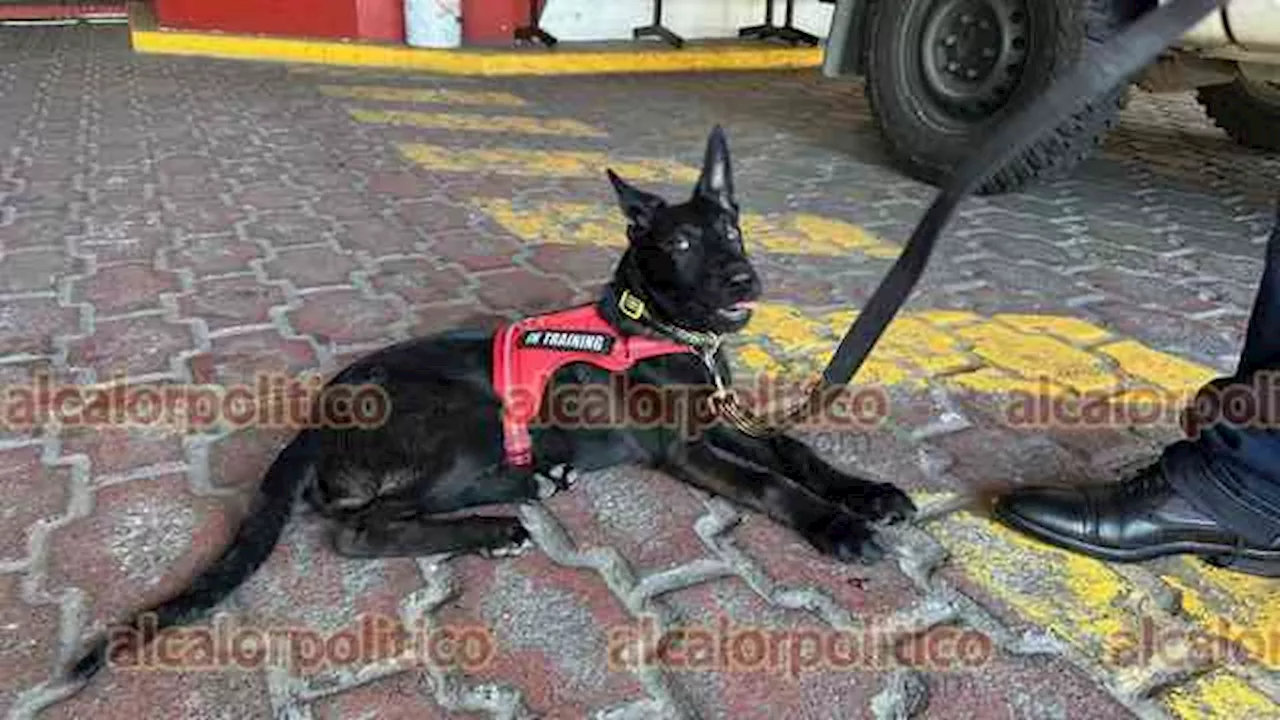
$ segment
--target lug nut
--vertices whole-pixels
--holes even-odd
[[[957,45],[958,39],[956,35],[953,34],[948,36],[944,40],[944,45],[950,47]]]
[[[971,68],[966,71],[966,77],[972,80],[977,78],[979,74],[977,70]]]

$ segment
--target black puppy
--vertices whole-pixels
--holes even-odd
[[[137,629],[150,633],[198,619],[248,578],[269,557],[300,495],[335,525],[334,548],[345,557],[381,557],[476,551],[495,554],[525,545],[529,536],[516,518],[492,516],[439,517],[476,506],[530,501],[565,487],[571,474],[628,463],[647,465],[794,529],[818,550],[842,561],[874,562],[884,553],[873,540],[873,523],[899,521],[915,514],[911,500],[894,486],[851,476],[822,461],[804,443],[781,434],[763,438],[745,434],[729,423],[714,423],[691,433],[687,417],[674,425],[529,422],[527,464],[512,461],[513,434],[504,425],[504,396],[495,390],[495,332],[455,331],[390,346],[347,367],[328,384],[378,387],[389,402],[387,417],[374,427],[309,426],[282,450],[266,474],[253,509],[225,552],[182,593],[134,617],[121,636],[147,643]],[[614,395],[635,387],[711,389],[728,377],[728,365],[718,339],[745,327],[762,288],[742,243],[726,138],[717,126],[708,140],[701,176],[690,200],[673,206],[607,172],[628,223],[629,244],[602,299],[575,312],[598,321],[594,333],[527,331],[515,345],[606,359],[612,349],[648,346],[659,350],[612,370],[592,361],[570,362],[548,372],[547,395],[570,386]],[[105,637],[71,667],[72,679],[88,680],[122,644]]]

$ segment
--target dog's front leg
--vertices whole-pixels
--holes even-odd
[[[858,560],[867,563],[879,561],[885,553],[875,540],[866,519],[828,501],[796,482],[768,467],[703,440],[679,444],[660,461],[659,468],[681,481],[732,501],[796,531],[818,550],[845,562]]]
[[[917,509],[911,499],[900,489],[889,483],[877,482],[844,472],[825,461],[807,444],[791,436],[780,434],[762,438],[749,436],[732,426],[723,424],[707,428],[706,436],[715,445],[732,454],[791,479],[830,502],[841,505],[851,512],[871,522],[896,522],[913,517]]]
[[[816,493],[874,522],[896,522],[914,517],[917,509],[914,503],[902,490],[891,484],[874,481],[847,473],[834,467],[824,460],[808,445],[793,437],[781,434],[763,439],[751,438],[730,430],[725,434],[743,447],[756,448],[760,455],[773,458],[790,476]]]

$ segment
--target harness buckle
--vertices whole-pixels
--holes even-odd
[[[645,303],[639,298],[633,295],[627,290],[624,289],[619,298],[618,307],[623,314],[633,320],[639,320],[643,317],[645,310]]]

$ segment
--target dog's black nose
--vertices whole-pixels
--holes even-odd
[[[752,283],[752,275],[748,272],[741,272],[730,277],[728,282],[731,289],[739,289],[749,287]]]

